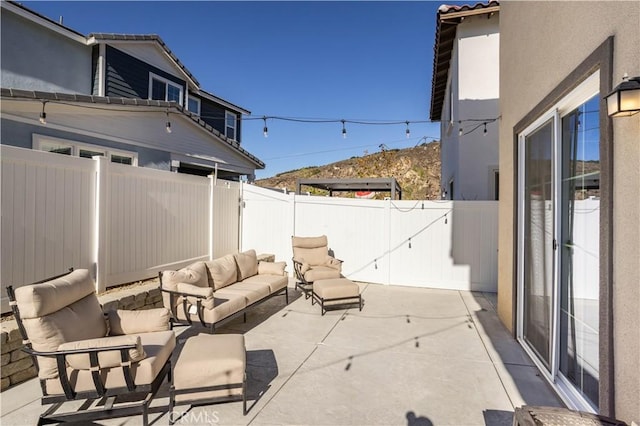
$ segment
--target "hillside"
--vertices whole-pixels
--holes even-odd
[[[393,177],[398,181],[402,189],[402,198],[406,200],[417,199],[427,200],[432,199],[440,199],[440,176],[441,166],[439,141],[410,148],[389,150],[382,146],[381,151],[376,153],[351,158],[322,166],[313,166],[281,173],[273,177],[258,180],[254,183],[258,186],[272,188],[286,188],[290,191],[295,191],[296,178],[316,178],[320,179],[337,178],[370,178]],[[325,195],[327,191],[310,189],[312,194]],[[381,193],[376,195],[376,199],[381,199],[390,194]],[[339,196],[354,197],[354,193],[343,193]]]

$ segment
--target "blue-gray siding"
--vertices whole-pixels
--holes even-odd
[[[205,99],[201,99],[201,119],[224,135],[225,131],[226,123],[225,119],[226,115],[226,110],[223,106]],[[236,140],[241,141],[240,120],[240,114],[236,113],[238,118],[236,121]]]
[[[175,83],[183,87],[183,94],[186,89],[185,81],[167,73],[149,64],[131,56],[111,46],[106,46],[106,76],[105,95],[108,96],[134,98],[149,99],[149,73],[151,72]]]
[[[170,170],[171,156],[169,152],[97,138],[80,134],[53,129],[45,126],[33,125],[2,118],[0,118],[0,125],[2,129],[2,133],[0,143],[13,146],[30,149],[32,148],[32,136],[34,133],[63,139],[74,142],[78,142],[107,147],[113,149],[138,153],[138,166],[143,167],[148,167],[163,170]]]

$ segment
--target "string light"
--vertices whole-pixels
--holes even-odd
[[[463,130],[460,126],[458,133],[458,136],[462,136],[463,134]]]
[[[342,124],[342,136],[345,140],[347,136],[346,127],[345,129],[345,124],[346,120],[342,119],[344,120],[341,120]]]
[[[263,134],[266,139],[268,136],[268,131],[266,119],[266,116],[263,116],[264,125],[263,130]]]
[[[165,130],[166,130],[166,133],[172,133],[171,124],[171,122],[169,120],[169,113],[167,110],[166,114],[167,118]]]
[[[407,128],[406,129],[406,138],[409,139],[411,135],[409,127],[409,121],[406,121]]]
[[[487,133],[487,123],[484,123],[484,127],[483,132],[485,136]]]
[[[43,125],[47,125],[45,108],[46,101],[42,101],[42,110],[39,116],[39,122]]]

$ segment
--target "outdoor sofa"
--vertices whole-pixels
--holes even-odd
[[[163,271],[159,273],[160,287],[163,293],[164,306],[170,310],[173,323],[192,325],[195,321],[214,332],[215,326],[241,315],[246,315],[247,310],[276,295],[284,295],[288,305],[288,276],[285,270],[286,262],[258,262],[255,250],[249,250],[244,252],[228,255],[209,261],[199,261],[177,271]]]

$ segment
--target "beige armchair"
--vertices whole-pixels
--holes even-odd
[[[337,278],[341,278],[342,261],[335,258],[329,254],[328,238],[324,235],[317,237],[300,237],[292,236],[293,262],[296,279],[295,287],[300,289],[305,293],[305,297],[308,298],[314,281]]]
[[[42,405],[52,405],[41,414],[38,424],[69,421],[88,422],[92,420],[143,414],[143,424],[148,425],[149,405],[165,377],[170,377],[171,364],[170,360],[175,344],[175,335],[169,324],[170,312],[164,308],[141,311],[110,311],[104,314],[96,295],[94,282],[85,268],[36,283],[15,288],[8,286],[7,291],[14,315],[25,343],[23,350],[32,356],[37,369],[43,395]],[[85,401],[80,410],[76,407],[66,412],[58,412],[67,401]],[[126,396],[126,402],[117,402],[116,397]]]

